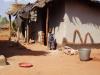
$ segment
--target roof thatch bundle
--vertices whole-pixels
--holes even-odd
[[[92,0],[90,1],[96,2],[100,2],[100,0]]]
[[[10,8],[7,13],[8,14],[13,14],[17,12],[17,11],[21,9],[26,5],[24,4],[12,4],[10,7]]]
[[[12,4],[10,10],[13,11],[17,11],[25,6],[24,4]]]
[[[17,4],[19,3],[15,4],[12,4],[9,11],[8,10],[7,14],[11,14],[12,15],[16,13],[17,11],[21,11],[22,10],[23,11],[24,10],[28,11],[26,10],[32,10],[36,7],[43,8],[47,3],[53,1],[51,0],[38,0],[34,3],[29,3],[25,5],[26,4]]]

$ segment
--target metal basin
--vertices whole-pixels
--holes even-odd
[[[90,48],[80,48],[79,51],[79,56],[81,61],[86,61],[90,60],[90,56],[91,50]]]

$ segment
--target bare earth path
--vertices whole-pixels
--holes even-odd
[[[86,62],[83,62],[79,60],[79,56],[77,55],[72,56],[66,55],[61,51],[55,50],[57,51],[50,51],[46,49],[46,47],[39,44],[29,44],[31,45],[23,44],[15,44],[14,42],[12,47],[12,45],[9,45],[13,43],[11,43],[7,40],[8,39],[2,38],[3,39],[0,38],[3,41],[0,41],[0,50],[1,54],[4,54],[7,58],[7,62],[8,60],[9,65],[5,66],[0,66],[0,75],[100,75],[100,49],[92,49],[91,58],[92,58],[94,59]],[[17,64],[21,62],[28,62],[33,64],[33,67],[29,68],[25,68],[19,67],[19,65]]]

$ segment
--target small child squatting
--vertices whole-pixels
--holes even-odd
[[[50,50],[54,49],[52,50],[56,49],[56,41],[54,37],[54,34],[50,33],[49,32],[48,39],[48,46]]]

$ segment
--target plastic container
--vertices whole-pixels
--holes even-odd
[[[90,56],[91,50],[90,48],[80,48],[79,51],[79,56],[81,61],[86,61],[90,60]]]
[[[32,67],[34,66],[30,63],[19,63],[19,66],[22,67],[27,68]]]

